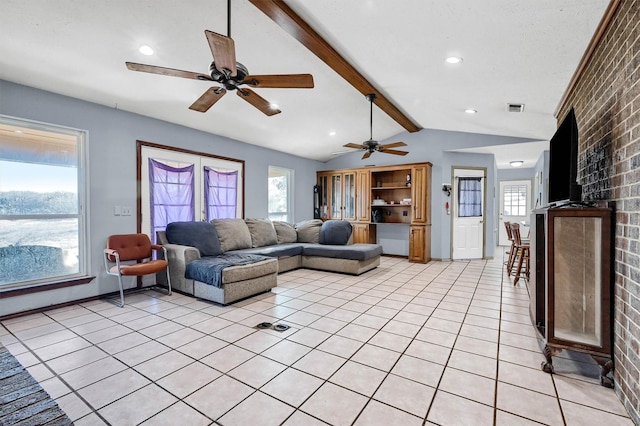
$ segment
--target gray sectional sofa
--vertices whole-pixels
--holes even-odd
[[[301,222],[295,225],[283,222],[273,222],[268,219],[217,219],[210,222],[180,222],[170,223],[165,231],[158,233],[158,242],[167,249],[171,282],[173,289],[204,299],[226,304],[269,290],[277,285],[277,273],[299,268],[307,268],[358,275],[379,266],[382,247],[377,244],[352,244],[352,230],[350,222],[337,220],[322,221],[312,220]],[[166,276],[159,274],[156,278],[161,285],[166,280]]]

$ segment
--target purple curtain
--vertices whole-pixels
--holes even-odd
[[[206,216],[207,222],[213,219],[228,218],[236,218],[236,208],[238,177],[238,171],[224,172],[220,172],[205,166],[204,169]]]
[[[458,187],[459,217],[482,217],[482,197],[481,178],[467,178],[463,177],[459,178]]]
[[[195,221],[194,184],[194,165],[178,168],[170,166],[150,158],[149,165],[151,225],[151,240],[156,243],[156,232],[165,230],[167,223],[179,221]]]

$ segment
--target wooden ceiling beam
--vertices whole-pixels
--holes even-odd
[[[249,0],[250,2],[301,43],[361,93],[365,95],[373,93],[377,96],[375,103],[379,108],[409,132],[417,132],[422,128],[416,124],[377,89],[305,21],[290,8],[283,0]]]

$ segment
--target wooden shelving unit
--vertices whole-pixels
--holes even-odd
[[[352,221],[354,228],[354,243],[369,243],[376,242],[376,223],[409,224],[409,261],[425,263],[431,259],[430,252],[431,219],[430,210],[431,162],[396,165],[327,171],[318,172],[318,183],[323,191],[321,210],[323,220],[334,219],[344,219]],[[344,182],[348,182],[353,191],[345,191]],[[355,212],[350,208],[355,205]]]

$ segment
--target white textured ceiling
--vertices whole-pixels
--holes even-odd
[[[1,0],[0,5],[0,78],[171,122],[312,159],[326,161],[347,142],[359,143],[369,138],[369,106],[363,96],[259,10],[244,0],[232,0],[232,34],[238,59],[254,74],[310,73],[314,75],[315,89],[255,89],[264,97],[280,106],[282,113],[268,118],[233,94],[228,94],[204,114],[187,109],[211,84],[206,82],[127,71],[123,62],[130,61],[206,73],[212,57],[203,32],[206,28],[226,35],[226,0],[191,0],[185,3],[172,0]],[[557,127],[553,113],[608,4],[608,0],[289,0],[285,1],[380,90],[421,127],[548,140]],[[384,140],[405,130],[374,106],[374,139]],[[508,102],[526,104],[523,114],[507,113]],[[147,57],[136,51],[141,44],[151,45],[157,53]],[[461,64],[451,65],[443,61],[451,54],[465,58]],[[479,110],[474,116],[463,113],[465,107]]]

